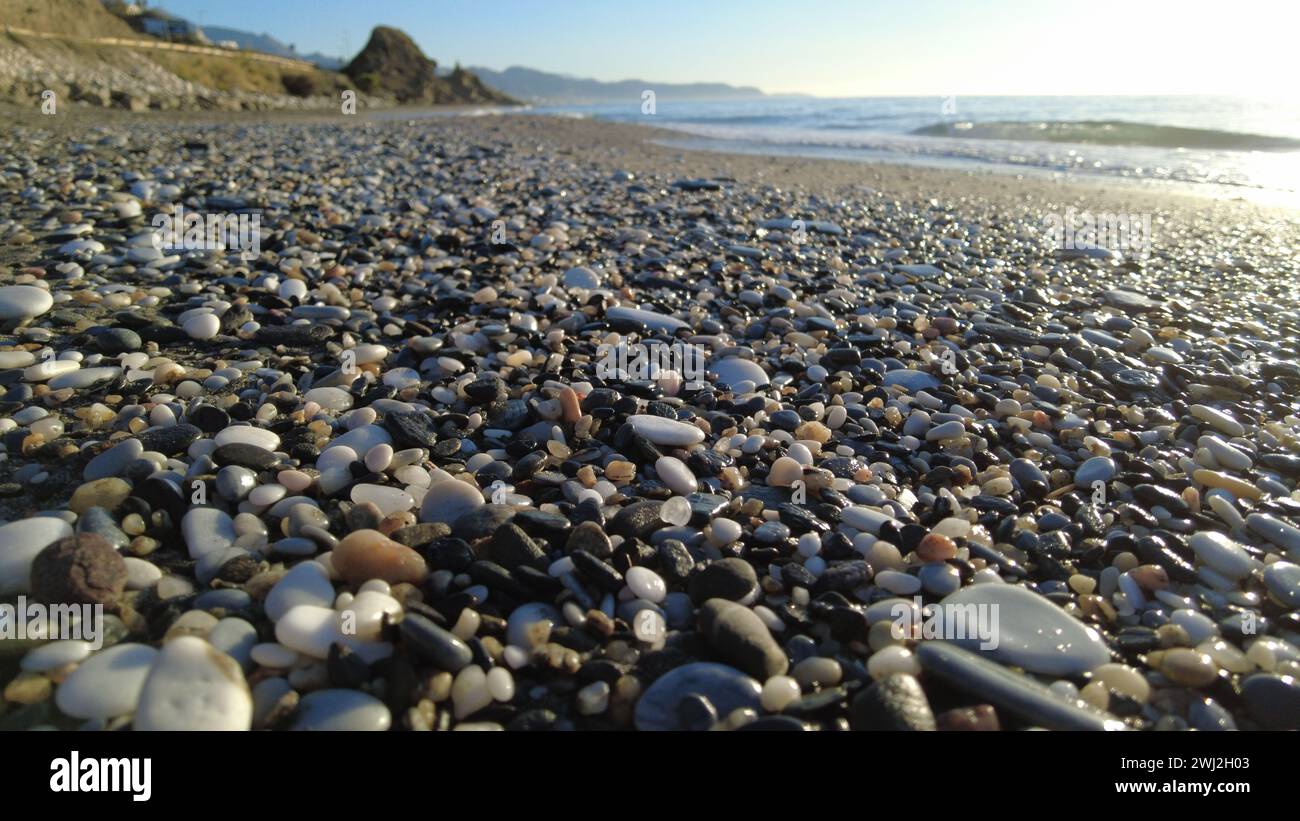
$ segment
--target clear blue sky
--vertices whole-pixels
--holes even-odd
[[[373,25],[386,24],[405,30],[434,60],[499,69],[514,65],[605,80],[637,79],[665,82],[715,81],[757,86],[770,93],[803,92],[826,96],[992,94],[1292,93],[1296,74],[1293,39],[1300,26],[1300,4],[1288,0],[1091,0],[1085,4],[1060,0],[548,0],[153,0],[152,4],[196,22],[267,33],[305,53],[314,51],[349,57],[363,46]]]

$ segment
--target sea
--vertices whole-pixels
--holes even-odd
[[[1153,184],[1167,183],[1216,197],[1238,197],[1300,207],[1300,97],[1283,99],[1219,96],[1110,96],[1082,97],[970,96],[849,98],[769,97],[740,100],[675,100],[643,97],[619,104],[532,106],[530,112],[654,125],[682,134],[663,142],[685,148],[782,156],[789,155],[894,163],[1074,179],[1093,178]]]

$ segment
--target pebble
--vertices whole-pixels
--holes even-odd
[[[52,295],[44,289],[25,285],[0,286],[0,320],[31,319],[44,314],[52,308],[54,303]]]
[[[983,584],[963,588],[945,597],[939,604],[944,613],[967,614],[973,604],[977,616],[982,610],[987,628],[992,631],[995,612],[997,646],[981,648],[982,640],[967,619],[967,637],[949,639],[967,650],[977,650],[1000,663],[1022,668],[1030,672],[1060,676],[1077,675],[1109,662],[1110,654],[1097,631],[1083,624],[1044,597],[1016,585],[1004,584]],[[953,618],[968,618],[962,614]]]
[[[696,426],[662,417],[650,415],[633,415],[628,418],[628,424],[638,433],[654,444],[678,447],[686,447],[704,441],[704,432]]]
[[[1107,713],[1063,699],[1040,683],[971,651],[963,649],[949,642],[925,642],[918,647],[917,657],[926,673],[938,677],[955,688],[965,691],[1047,729],[1100,731],[1126,729],[1122,722]]]
[[[28,592],[31,585],[31,568],[34,558],[50,545],[73,535],[73,529],[66,521],[54,517],[36,516],[0,526],[0,595],[6,596]]]
[[[182,636],[165,644],[152,666],[143,686],[133,720],[133,729],[146,731],[247,730],[252,726],[253,700],[242,670],[236,661],[201,638]]]
[[[135,643],[123,643],[104,649],[86,659],[59,685],[55,695],[55,702],[61,712],[71,717],[83,719],[108,719],[129,715],[134,711],[147,678],[159,653],[154,647]]]
[[[1255,568],[1256,564],[1241,546],[1227,537],[1212,531],[1204,531],[1194,534],[1188,541],[1189,546],[1200,561],[1232,580],[1237,580],[1248,576]]]
[[[356,690],[342,689],[323,689],[306,694],[299,703],[292,729],[297,730],[322,731],[388,731],[392,722],[392,716],[387,705],[373,696]]]
[[[681,721],[678,710],[679,705],[690,696],[699,696],[705,699],[719,716],[726,716],[739,709],[758,709],[761,705],[762,686],[756,680],[729,666],[707,662],[693,662],[675,668],[657,679],[642,694],[635,707],[635,724],[637,729],[645,731],[681,729]]]
[[[372,579],[380,579],[391,584],[408,583],[417,585],[422,583],[428,571],[425,559],[413,549],[392,540],[375,530],[357,530],[344,537],[332,551],[332,565],[336,572],[351,584],[357,585]]]

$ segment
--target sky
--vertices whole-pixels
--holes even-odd
[[[267,33],[305,53],[315,52],[350,57],[363,46],[373,25],[386,24],[405,30],[439,65],[461,64],[499,69],[515,65],[600,80],[639,79],[654,82],[717,82],[756,86],[770,94],[803,93],[832,97],[918,95],[1232,94],[1294,97],[1297,72],[1294,38],[1300,27],[1300,3],[1288,0],[900,0],[374,0],[153,0],[152,4],[197,23]]]

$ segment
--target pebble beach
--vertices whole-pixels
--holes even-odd
[[[1202,199],[1172,188],[683,151],[652,127],[515,114],[471,117],[70,113],[58,121],[16,111],[0,142],[0,602],[103,606],[100,639],[0,638],[0,728],[138,730],[1300,730],[1300,298],[1300,213],[1239,200]],[[1054,248],[1043,221],[1068,209],[1151,216],[1149,249]],[[152,226],[175,210],[259,217],[257,249],[159,247]],[[699,351],[703,378],[668,368],[611,372],[603,356],[627,348]],[[960,610],[989,615],[989,636],[931,634],[935,616]]]

